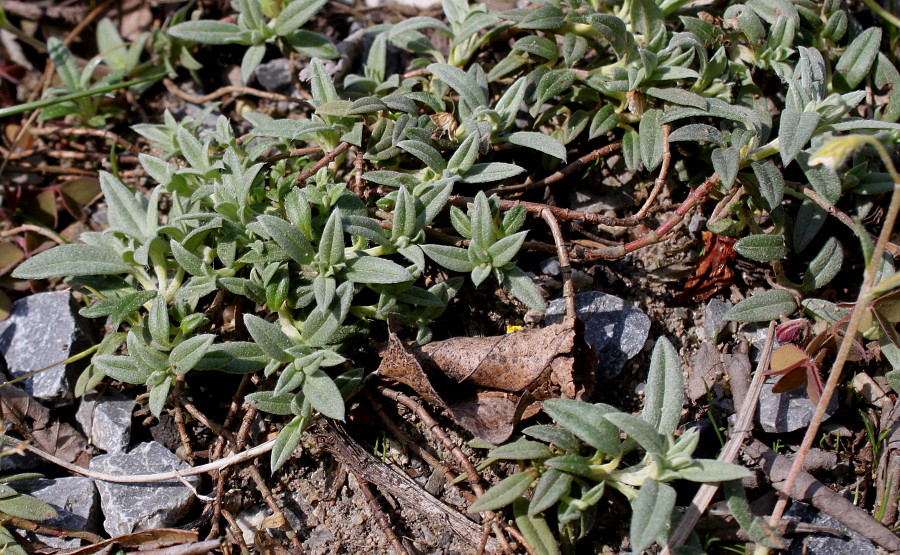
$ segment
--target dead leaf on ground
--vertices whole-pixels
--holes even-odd
[[[676,295],[676,301],[683,304],[691,302],[697,302],[705,300],[732,283],[734,279],[734,273],[730,265],[736,256],[733,246],[737,239],[714,234],[708,231],[703,231],[704,248],[695,271],[687,281],[682,292]]]
[[[6,425],[11,427],[36,447],[61,459],[86,468],[91,458],[89,453],[87,441],[83,435],[70,425],[56,419],[48,408],[42,405],[24,391],[11,385],[0,387],[0,417]]]
[[[723,364],[720,358],[719,352],[714,345],[708,342],[704,342],[692,359],[687,386],[689,398],[693,401],[705,396],[708,390],[711,390],[723,372]]]
[[[583,340],[583,323],[567,317],[563,322],[540,329],[522,331],[495,337],[463,337],[433,342],[423,347],[408,347],[392,332],[388,346],[381,354],[382,362],[378,370],[382,376],[408,385],[430,403],[447,409],[461,426],[487,441],[498,444],[509,438],[519,419],[535,414],[539,409],[535,402],[557,397],[581,399],[589,395],[593,387],[596,358],[593,351]]]
[[[190,544],[198,542],[198,535],[196,531],[173,529],[154,529],[127,534],[106,540],[68,553],[68,555],[90,555],[105,551],[110,551],[113,546],[128,547],[142,546],[157,549],[167,546],[183,544]]]

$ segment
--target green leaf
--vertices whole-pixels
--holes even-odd
[[[129,356],[103,355],[99,355],[94,357],[92,362],[97,369],[116,380],[134,384],[144,384],[151,371],[140,368],[135,359]]]
[[[491,488],[468,509],[468,514],[474,514],[486,511],[490,511],[499,509],[508,505],[523,495],[528,489],[536,477],[536,473],[533,469],[527,471],[518,473],[506,478]]]
[[[829,283],[841,269],[844,259],[842,246],[836,238],[831,236],[816,256],[811,262],[804,277],[803,289],[808,290],[815,290]]]
[[[12,277],[19,279],[45,279],[54,277],[71,276],[106,275],[127,273],[133,268],[121,260],[118,255],[105,248],[97,246],[78,244],[65,244],[38,254],[20,264],[12,273]]]
[[[458,272],[470,272],[477,266],[469,258],[467,249],[445,245],[439,245],[425,244],[420,247],[430,259],[447,269]]]
[[[523,132],[515,132],[505,137],[506,141],[512,144],[522,146],[536,150],[554,157],[566,162],[567,158],[566,147],[556,139],[548,135],[542,133],[522,131]]]
[[[637,33],[643,36],[643,42],[646,44],[650,43],[655,36],[663,31],[664,16],[654,0],[634,0],[631,8],[630,15],[632,29]]]
[[[141,203],[146,204],[146,200],[141,195],[137,194],[143,201],[138,201],[135,194],[130,191],[119,179],[102,170],[99,174],[100,182],[105,201],[108,206],[108,216],[111,229],[145,242],[151,233],[147,226],[147,208]]]
[[[213,334],[202,334],[188,338],[173,348],[169,356],[169,362],[174,365],[176,374],[183,374],[194,368],[201,358],[206,354],[215,338]]]
[[[302,232],[292,224],[278,217],[264,214],[257,217],[257,221],[271,238],[296,262],[300,264],[309,264],[313,258],[314,254],[313,248]]]
[[[513,50],[517,50],[529,53],[546,59],[554,63],[558,59],[559,53],[556,42],[546,38],[534,35],[528,35],[516,41],[513,45]]]
[[[196,276],[201,276],[205,274],[205,268],[207,265],[200,258],[189,251],[174,239],[170,239],[170,249],[174,258],[179,265],[190,274]]]
[[[678,470],[679,476],[684,479],[696,482],[718,482],[741,479],[753,475],[748,469],[736,464],[729,463],[706,459],[696,459],[688,466]]]
[[[610,412],[607,408],[576,400],[559,398],[561,399],[549,399],[543,403],[543,409],[559,425],[602,453],[612,458],[618,456],[621,452],[621,445],[618,429],[609,423],[606,417]]]
[[[321,237],[317,259],[321,262],[330,266],[345,261],[343,228],[342,227],[342,217],[340,209],[334,207],[327,221]]]
[[[752,235],[742,238],[735,243],[734,250],[741,255],[747,258],[758,261],[767,261],[780,260],[786,257],[787,251],[783,236],[768,234],[761,235]]]
[[[147,302],[157,296],[157,291],[151,290],[149,291],[139,291],[129,294],[122,298],[116,301],[115,307],[110,315],[112,326],[116,328],[128,317],[132,315],[136,311]]]
[[[339,57],[339,52],[336,47],[329,38],[320,34],[314,32],[302,30],[296,30],[285,36],[284,39],[290,46],[293,50],[311,58],[320,58],[331,59]]]
[[[562,26],[565,20],[563,11],[559,8],[555,6],[542,6],[532,10],[518,23],[518,27],[522,29],[556,29]]]
[[[415,279],[407,270],[398,264],[389,260],[371,256],[363,256],[347,260],[346,264],[345,277],[354,283],[366,283],[387,284],[411,281]]]
[[[547,306],[539,290],[531,278],[516,265],[510,269],[504,271],[503,285],[508,289],[511,294],[531,308],[542,312],[546,311]]]
[[[681,415],[684,393],[684,383],[680,358],[676,350],[666,337],[662,337],[657,341],[652,354],[645,396],[645,402],[641,417],[663,434],[672,434],[676,430]]]
[[[544,518],[540,516],[529,514],[529,502],[524,499],[514,500],[513,507],[517,527],[531,546],[535,551],[536,555],[557,555],[558,551],[557,541]]]
[[[241,76],[242,80],[245,84],[249,82],[258,66],[262,61],[265,55],[266,49],[265,45],[255,45],[250,47],[246,50],[242,59],[241,68]]]
[[[802,252],[817,236],[827,217],[828,213],[817,204],[810,200],[805,200],[801,205],[794,223],[793,236],[793,247],[796,252]]]
[[[167,306],[167,302],[163,296],[159,295],[154,299],[150,308],[146,326],[147,326],[153,340],[161,346],[166,347],[170,346],[170,323]]]
[[[552,98],[562,93],[571,89],[576,77],[575,71],[568,69],[560,69],[546,72],[538,83],[535,95],[535,103],[531,111],[532,116],[536,116],[541,109],[543,104]]]
[[[659,539],[667,538],[672,512],[674,508],[676,499],[676,493],[674,489],[664,484],[648,479],[640,489],[636,498],[632,502],[632,514],[630,532],[631,550],[635,553],[641,553]]]
[[[540,478],[535,488],[532,498],[528,507],[528,513],[531,515],[539,514],[553,506],[564,495],[569,495],[572,483],[572,476],[554,468],[550,468],[545,471]]]
[[[576,453],[580,450],[581,445],[577,438],[570,432],[562,427],[551,425],[535,425],[524,429],[523,433],[529,436],[554,445],[559,448],[571,453]]]
[[[543,459],[552,456],[550,449],[542,443],[532,441],[524,439],[519,440],[495,448],[489,451],[488,458],[497,459],[520,460]]]
[[[527,232],[522,231],[498,240],[488,248],[488,252],[491,262],[494,267],[502,267],[512,260],[518,252],[524,242]]]
[[[722,185],[728,188],[733,184],[738,172],[740,161],[740,156],[737,150],[733,147],[727,148],[718,148],[713,151],[711,157],[714,169],[720,179]]]
[[[785,109],[781,114],[779,129],[780,155],[783,164],[787,166],[807,144],[815,131],[820,121],[820,116],[817,112],[811,111],[798,112],[790,109]]]
[[[713,143],[723,147],[725,141],[725,137],[719,129],[705,124],[689,124],[677,129],[670,134],[668,140],[669,142],[688,141]]]
[[[516,115],[524,99],[527,86],[527,81],[524,77],[520,77],[506,90],[494,106],[494,109],[500,117],[502,121],[498,125],[498,131],[502,131],[508,128],[514,123]]]
[[[420,160],[437,173],[441,173],[447,167],[445,162],[440,153],[434,148],[428,144],[418,140],[403,140],[396,145],[408,152]]]
[[[476,195],[474,203],[469,210],[469,215],[471,222],[472,244],[470,247],[470,252],[474,247],[485,252],[496,240],[496,231],[494,226],[493,215],[489,202],[485,194],[481,191]],[[478,260],[484,260],[482,257]]]
[[[473,165],[477,157],[479,150],[479,143],[477,134],[470,134],[457,149],[447,163],[447,170],[451,172],[461,174],[467,172]]]
[[[190,21],[177,24],[168,29],[168,34],[174,37],[190,41],[219,45],[235,43],[248,44],[241,31],[240,27],[232,23],[222,21],[204,20]]]
[[[12,516],[33,521],[41,521],[58,518],[57,512],[52,506],[47,503],[29,495],[23,494],[13,495],[13,496],[0,499],[0,511]]]
[[[638,170],[641,163],[641,159],[639,145],[639,137],[638,132],[632,129],[625,132],[622,138],[622,153],[626,166],[628,170],[634,172]]]
[[[322,63],[318,58],[313,58],[310,63],[311,75],[310,79],[311,89],[314,101],[314,106],[339,99],[336,89],[332,81],[330,76]],[[296,120],[287,120],[291,122]]]
[[[281,331],[277,325],[268,322],[261,318],[251,314],[244,314],[244,320],[245,326],[256,343],[263,352],[272,359],[283,363],[291,361],[292,357],[285,352],[295,344]]]
[[[606,104],[596,112],[591,121],[589,131],[589,140],[605,134],[616,128],[620,120],[619,116],[612,104]]]
[[[651,109],[644,113],[640,121],[639,127],[640,147],[641,158],[645,167],[646,171],[652,171],[659,165],[662,159],[665,141],[662,126],[659,120],[662,111],[655,109]]]
[[[284,36],[296,30],[310,20],[327,2],[327,0],[292,0],[279,14],[276,19],[274,25],[274,30],[277,35]]]
[[[462,183],[477,184],[503,180],[523,173],[525,169],[517,165],[508,163],[497,162],[474,164],[464,175],[462,179]]]
[[[287,415],[292,414],[291,403],[293,395],[289,393],[277,396],[271,391],[258,391],[250,394],[245,397],[250,404],[258,409],[272,414],[281,415]]]
[[[856,88],[868,74],[878,54],[882,35],[881,27],[869,27],[860,33],[847,47],[835,66],[832,78],[834,87],[837,92],[846,92]]]
[[[150,388],[149,392],[148,407],[153,415],[159,418],[161,415],[172,384],[172,379],[167,377],[164,381]]]
[[[465,105],[470,112],[481,106],[486,106],[488,103],[487,93],[473,79],[459,68],[446,64],[438,63],[434,63],[427,66],[428,71],[460,94],[461,105]]]
[[[782,290],[768,290],[756,294],[736,304],[725,315],[725,320],[732,321],[749,322],[774,320],[791,313],[797,308],[796,300],[789,292]]]
[[[624,432],[633,439],[659,464],[664,464],[666,448],[664,436],[657,431],[650,423],[629,414],[612,412],[606,415],[606,419]]]
[[[752,162],[752,168],[759,182],[760,194],[764,202],[764,208],[771,213],[781,206],[785,184],[781,171],[769,160],[757,162]]]
[[[295,449],[299,444],[302,437],[305,419],[301,416],[296,416],[280,431],[272,450],[270,464],[273,473],[281,467],[290,457]]]
[[[308,373],[302,387],[303,392],[305,396],[309,401],[314,409],[327,417],[339,420],[344,420],[345,409],[344,408],[344,402],[339,389],[331,378],[326,373],[318,369],[311,373]]]

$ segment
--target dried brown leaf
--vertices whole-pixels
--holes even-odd
[[[583,339],[583,323],[567,317],[563,322],[540,329],[522,331],[502,336],[473,338],[465,337],[433,342],[423,347],[408,347],[395,335],[391,334],[388,347],[381,353],[382,361],[379,372],[383,377],[405,383],[430,403],[448,409],[458,423],[476,435],[496,444],[509,439],[515,425],[521,418],[533,415],[539,408],[532,403],[554,397],[583,398],[592,391],[596,358]]]
[[[28,440],[36,447],[57,457],[80,466],[87,467],[90,460],[87,441],[83,435],[70,425],[56,419],[49,410],[21,389],[11,385],[0,387],[0,416],[5,424],[12,427],[24,438]]]

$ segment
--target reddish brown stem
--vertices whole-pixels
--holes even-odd
[[[526,183],[492,189],[485,192],[488,196],[492,194],[505,195],[522,192],[544,187],[560,180],[588,164],[621,148],[621,143],[612,143],[604,147],[595,150],[581,157],[559,170],[541,180],[531,183]]]
[[[193,462],[193,451],[190,443],[190,439],[187,433],[183,411],[183,403],[182,394],[185,376],[184,374],[177,376],[173,393],[175,400],[175,411],[174,418],[181,442],[185,452],[185,456],[189,462]]]
[[[566,315],[571,318],[576,318],[576,308],[574,294],[574,288],[571,275],[571,268],[569,259],[561,229],[558,222],[549,209],[546,209],[541,212],[541,216],[546,222],[550,228],[557,249],[561,273],[563,280],[563,294],[566,304]]]
[[[182,90],[174,82],[167,78],[162,80],[169,92],[186,102],[194,104],[204,104],[228,94],[245,95],[249,95],[276,101],[283,101],[298,104],[304,104],[306,100],[243,86],[225,86],[205,95],[193,95]]]
[[[320,169],[325,166],[341,153],[347,150],[351,145],[347,142],[343,142],[333,150],[327,153],[318,161],[305,171],[300,174],[296,179],[295,184],[298,185],[308,178],[312,176]]]
[[[365,499],[370,510],[377,523],[395,551],[399,555],[409,555],[409,551],[404,546],[395,533],[387,516],[381,507],[367,482],[358,474],[351,470],[359,490]]]

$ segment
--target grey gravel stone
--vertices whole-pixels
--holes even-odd
[[[123,484],[98,481],[97,486],[100,494],[102,510],[105,517],[104,528],[112,537],[143,530],[175,525],[185,516],[194,500],[192,492],[177,480],[163,482],[140,484]],[[186,470],[190,467],[157,442],[141,443],[128,453],[116,453],[95,457],[90,464],[90,470],[117,475],[136,475],[179,470]],[[193,476],[185,478],[195,488],[199,482],[199,477]]]
[[[16,378],[58,363],[89,347],[89,334],[86,320],[77,315],[77,308],[69,292],[44,292],[20,299],[13,303],[13,311],[10,318],[0,323],[0,349],[6,360],[10,377]],[[87,364],[85,360],[63,366],[56,366],[23,380],[22,384],[27,393],[49,405],[60,406],[71,404],[73,399],[71,386],[79,371]]]
[[[704,310],[704,317],[703,328],[709,341],[715,343],[718,335],[728,322],[723,318],[732,305],[730,302],[720,300],[714,298],[709,301]]]
[[[807,504],[799,502],[794,502],[784,516],[817,526],[832,528],[843,532],[843,537],[825,533],[818,533],[802,534],[795,537],[788,552],[791,555],[875,555],[879,552],[868,539],[840,523],[839,521]]]
[[[124,451],[129,447],[131,430],[131,417],[135,404],[133,399],[114,390],[109,390],[102,394],[93,392],[86,394],[82,399],[75,418],[81,426],[89,442],[99,448],[110,453]]]
[[[267,91],[287,95],[291,95],[294,91],[290,71],[290,63],[288,59],[284,58],[278,58],[271,61],[259,65],[255,73],[256,78],[260,85]]]
[[[773,393],[772,389],[780,376],[777,376],[768,380],[763,386],[759,400],[759,409],[757,413],[757,420],[764,430],[769,433],[786,433],[808,426],[815,411],[815,404],[808,398],[805,387],[801,387],[782,393]],[[838,408],[837,398],[833,397],[825,414],[825,419],[830,418]]]
[[[539,267],[543,274],[555,276],[560,275],[561,269],[558,257],[550,257],[540,262]]]
[[[33,496],[53,506],[58,512],[59,518],[43,522],[48,525],[95,533],[99,532],[99,501],[93,479],[81,477],[64,477],[55,479],[38,479],[16,482],[9,484],[16,490]],[[38,540],[52,547],[61,548],[79,548],[82,541],[76,538],[68,539],[43,535],[36,535]]]
[[[576,312],[585,325],[585,341],[595,347],[600,364],[599,369],[607,380],[618,375],[627,360],[635,356],[642,348],[647,338],[650,326],[650,319],[641,311],[620,298],[597,291],[575,294]],[[559,298],[551,302],[546,314],[546,323],[551,324],[561,322],[565,314],[565,299]]]

